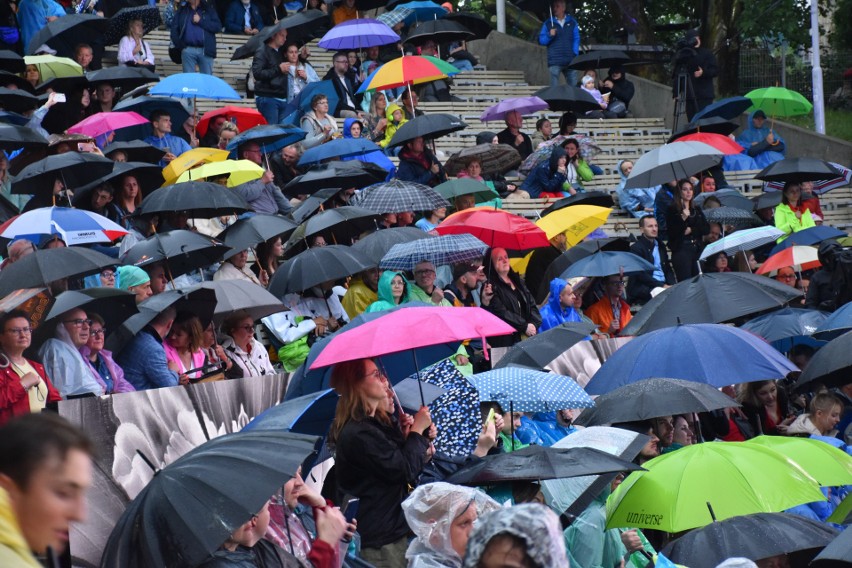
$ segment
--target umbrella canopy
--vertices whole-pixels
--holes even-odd
[[[576,277],[603,277],[620,274],[633,274],[643,272],[653,272],[654,268],[652,264],[635,254],[628,252],[600,251],[575,262],[564,271],[559,277],[565,279]]]
[[[85,74],[90,86],[95,87],[100,84],[107,83],[111,85],[115,88],[126,92],[140,86],[160,81],[160,76],[143,67],[132,67],[122,66],[111,67],[89,72]]]
[[[178,177],[175,183],[180,183],[195,180],[205,180],[222,176],[228,176],[227,183],[227,187],[234,187],[250,181],[260,179],[264,174],[266,170],[251,160],[231,160],[226,160],[206,163],[185,171]]]
[[[12,178],[11,193],[16,194],[33,194],[45,196],[53,195],[56,180],[61,180],[66,188],[75,189],[106,176],[112,172],[114,165],[113,161],[98,155],[89,153],[68,152],[63,154],[48,156],[27,166]]]
[[[773,344],[779,351],[787,352],[798,342],[809,339],[819,327],[828,317],[829,313],[813,310],[787,307],[758,317],[743,324],[741,328],[756,334]]]
[[[59,57],[51,55],[28,55],[24,57],[25,65],[35,65],[38,69],[42,81],[47,81],[56,77],[74,77],[83,75],[82,67],[75,61],[66,57]]]
[[[533,223],[525,218],[500,210],[485,208],[471,208],[448,216],[435,230],[441,235],[456,234],[470,234],[478,238],[492,248],[498,247],[513,250],[526,250],[539,247],[550,246],[545,232]]]
[[[849,568],[850,564],[849,559],[852,555],[852,531],[848,531],[844,530],[819,554],[814,559],[810,566],[813,568]]]
[[[586,386],[586,391],[591,394],[604,394],[617,388],[646,378],[667,377],[706,383],[719,388],[730,385],[733,377],[739,382],[751,382],[761,380],[777,380],[798,369],[768,344],[751,333],[730,326],[715,324],[688,324],[664,328],[639,336],[617,350],[598,370]]]
[[[371,141],[364,138],[338,138],[309,149],[305,151],[298,163],[299,166],[305,166],[311,164],[318,163],[327,160],[361,156],[370,152],[382,152],[381,148]]]
[[[409,8],[401,8],[397,7],[389,11],[387,11],[377,16],[377,20],[392,28],[401,22],[405,22],[410,17],[414,17],[414,11]]]
[[[315,247],[307,250],[284,262],[276,271],[268,287],[269,291],[277,297],[282,297],[287,294],[301,292],[324,283],[344,278],[355,274],[371,267],[371,262],[360,254],[349,247],[340,245],[330,245],[323,247]]]
[[[120,184],[125,176],[132,176],[136,179],[143,198],[163,183],[162,169],[156,164],[134,161],[127,162],[114,162],[113,171],[102,177],[76,189],[72,202],[77,207],[83,207],[88,206],[91,191],[105,183],[110,183],[115,187]]]
[[[128,231],[105,217],[89,211],[63,207],[50,207],[32,210],[17,216],[0,226],[0,237],[10,239],[23,238],[37,242],[42,235],[52,235],[60,237],[68,246],[93,243],[109,243],[126,235]]]
[[[245,280],[219,280],[204,282],[199,287],[213,289],[216,295],[216,305],[213,315],[214,322],[220,324],[231,314],[241,311],[247,312],[250,317],[255,321],[272,314],[286,310],[286,306],[278,299],[261,286]]]
[[[210,218],[215,216],[237,214],[252,210],[249,205],[242,196],[218,184],[207,182],[190,181],[163,187],[153,192],[145,198],[137,209],[145,214],[172,212],[186,212],[197,218]]]
[[[684,142],[667,144],[648,152],[638,159],[625,185],[625,189],[652,187],[666,183],[674,180],[688,178],[698,172],[709,169],[719,164],[722,158],[722,153],[715,148],[702,142]]]
[[[447,78],[451,74],[460,72],[457,68],[436,58],[410,55],[397,58],[379,67],[371,76],[367,78],[358,90],[360,92],[391,89],[399,87],[419,84]]]
[[[588,338],[595,330],[595,325],[583,322],[566,322],[514,345],[505,354],[493,368],[497,369],[510,366],[537,369],[542,369],[546,367],[555,359],[575,344]]]
[[[792,300],[802,297],[801,291],[772,279],[743,272],[703,273],[664,290],[645,305],[625,327],[622,333],[626,335],[637,335],[677,325],[681,323],[692,324],[728,322],[744,316],[782,307]]]
[[[696,119],[686,125],[679,131],[671,135],[667,142],[671,143],[683,136],[698,133],[714,133],[724,136],[728,136],[740,128],[738,124],[718,117],[712,117],[710,118]]]
[[[106,32],[109,21],[103,17],[91,14],[69,14],[46,23],[31,39],[27,49],[27,54],[33,54],[43,45],[47,45],[56,51],[58,55],[65,57],[73,57],[78,44],[91,42],[95,38],[99,38]]]
[[[0,70],[1,70],[11,73],[23,73],[26,69],[26,65],[22,56],[12,50],[0,50]]]
[[[385,24],[377,20],[367,18],[346,21],[331,28],[318,43],[319,47],[329,50],[342,50],[359,49],[390,44],[400,41],[400,36]]]
[[[183,173],[202,164],[224,161],[228,159],[229,153],[227,150],[214,149],[210,148],[194,148],[180,155],[169,163],[163,170],[163,174],[166,184],[174,184]]]
[[[115,45],[119,43],[122,37],[127,35],[130,22],[134,20],[141,20],[143,24],[143,35],[147,34],[156,29],[160,26],[161,22],[160,12],[158,6],[131,6],[133,7],[122,8],[111,17],[108,21],[108,27],[104,36],[104,45]]]
[[[144,124],[148,124],[148,120],[137,113],[132,112],[100,112],[90,116],[68,128],[65,132],[83,134],[94,138],[120,129]]]
[[[476,202],[488,201],[495,198],[499,197],[496,191],[483,183],[469,178],[463,178],[459,179],[453,179],[438,185],[433,189],[439,194],[451,203],[458,197],[465,195],[473,195]]]
[[[607,238],[591,240],[582,242],[570,248],[561,254],[548,266],[542,281],[542,287],[549,289],[549,282],[553,279],[558,277],[574,263],[597,252],[604,251],[612,251],[629,252],[631,243],[629,239],[621,237],[609,237]]]
[[[19,113],[24,113],[34,109],[39,106],[40,101],[36,96],[25,90],[0,87],[0,104],[4,110]]]
[[[316,451],[317,437],[279,431],[257,430],[224,435],[213,439],[190,451],[158,472],[151,481],[128,506],[115,527],[106,545],[102,565],[129,567],[158,566],[190,567],[199,565],[226,540],[235,529],[248,521],[263,508],[269,497],[294,475],[301,464]],[[198,519],[208,519],[200,524]]]
[[[852,371],[852,333],[847,332],[832,340],[818,350],[794,386],[796,390],[814,387],[810,383],[816,382],[828,387],[841,386],[849,383],[850,371]],[[2,284],[2,278],[0,278],[0,284]]]
[[[781,251],[773,255],[766,260],[757,271],[757,274],[767,274],[782,268],[791,266],[798,267],[798,271],[814,269],[821,265],[818,256],[818,252],[816,248],[809,246],[792,246]]]
[[[813,334],[814,339],[827,340],[832,340],[848,331],[852,330],[852,303],[848,303],[829,315],[825,321],[819,325]]]
[[[737,231],[722,238],[717,241],[710,244],[703,250],[699,258],[703,260],[715,254],[722,252],[732,256],[738,252],[751,250],[776,241],[776,240],[785,233],[773,226],[764,226],[755,228]]]
[[[575,56],[568,65],[568,68],[583,71],[589,69],[598,69],[611,67],[615,65],[621,65],[630,61],[630,57],[622,51],[612,50],[595,50]]]
[[[513,411],[528,412],[549,412],[562,409],[589,408],[594,407],[594,402],[572,378],[528,368],[508,366],[473,375],[469,379],[479,392],[481,401],[497,401],[504,409],[512,407]]]
[[[242,251],[279,236],[284,238],[298,227],[289,219],[276,215],[257,214],[250,217],[239,219],[216,237],[216,238],[235,251]]]
[[[479,160],[482,167],[482,174],[490,176],[503,173],[518,166],[522,161],[520,155],[516,149],[506,144],[492,144],[486,143],[463,149],[453,154],[444,165],[447,175],[456,176],[465,169],[470,161],[475,158]],[[450,180],[454,182],[463,180]]]
[[[185,102],[178,98],[166,97],[140,96],[134,98],[124,99],[115,104],[113,111],[134,111],[150,119],[151,114],[156,110],[161,109],[169,113],[173,125],[181,125],[189,118],[190,110]],[[151,134],[150,128],[141,126],[136,129],[126,129],[117,134],[118,141],[133,141],[145,138]]]
[[[582,113],[593,110],[600,110],[600,106],[593,96],[582,89],[565,84],[556,86],[546,87],[535,92],[534,95],[547,102],[550,109],[554,111],[573,111],[578,113]]]
[[[816,245],[828,239],[839,239],[849,236],[841,230],[827,225],[817,225],[794,233],[789,236],[771,250],[769,255],[773,255],[783,250],[798,245]]]
[[[390,181],[378,184],[365,188],[353,200],[353,205],[382,214],[387,213],[398,213],[418,211],[431,211],[436,209],[449,207],[450,203],[430,187],[416,182],[394,179]]]
[[[765,181],[792,182],[815,181],[842,177],[842,173],[830,163],[816,158],[800,158],[786,158],[773,163],[768,166],[755,175],[755,178]]]
[[[702,208],[706,199],[711,196],[715,196],[720,202],[723,207],[732,207],[745,210],[750,212],[754,210],[754,203],[736,189],[723,188],[714,192],[702,193],[695,197],[695,204]],[[710,211],[705,209],[705,216],[707,211]]]
[[[291,196],[312,194],[321,189],[332,188],[343,189],[364,187],[383,181],[387,176],[387,171],[373,164],[350,161],[343,162],[334,161],[319,166],[315,166],[305,174],[296,177],[286,184],[283,189],[285,194]]]
[[[731,226],[737,229],[751,228],[764,225],[762,220],[753,213],[740,208],[727,206],[722,206],[704,210],[704,215],[708,223],[718,223],[724,227]]]
[[[464,234],[460,235],[449,235],[426,239],[422,239],[394,245],[381,260],[379,268],[385,270],[412,271],[418,263],[426,261],[430,262],[435,266],[439,266],[481,259],[488,247],[482,241],[471,235]]]
[[[54,249],[39,250],[27,255],[5,268],[0,275],[0,297],[6,296],[18,289],[27,288],[40,288],[52,282],[66,278],[75,278],[97,273],[116,264],[115,259],[93,250],[81,247],[63,247]]]
[[[749,110],[762,110],[767,114],[773,117],[787,117],[808,114],[813,109],[813,105],[803,96],[797,92],[781,87],[769,87],[750,91],[744,96],[751,100],[753,104]]]
[[[372,211],[360,207],[350,206],[345,206],[327,210],[310,218],[299,226],[291,235],[285,245],[289,257],[307,247],[307,240],[316,235],[322,235],[328,244],[349,245],[353,239],[365,232],[375,230],[380,216]]]
[[[842,174],[838,177],[816,180],[812,180],[813,184],[812,193],[821,195],[836,188],[848,185],[852,182],[852,169],[845,167],[840,164],[832,162],[827,163]],[[776,190],[781,191],[784,185],[783,181],[770,181],[764,185],[764,191]]]
[[[425,114],[408,121],[398,128],[387,147],[393,147],[400,146],[416,138],[421,137],[428,139],[437,138],[466,128],[468,125],[457,116],[450,114],[435,113],[437,114]]]
[[[325,210],[325,208],[333,205],[331,202],[341,190],[340,188],[327,188],[319,191],[314,194],[309,196],[301,203],[295,207],[291,214],[292,218],[298,223],[302,223],[316,213]]]
[[[32,129],[22,126],[0,124],[0,150],[11,152],[20,148],[35,149],[47,149],[48,141],[44,137]]]
[[[717,133],[697,132],[698,133],[687,134],[680,136],[675,140],[678,142],[686,142],[691,141],[702,142],[715,148],[726,155],[742,154],[743,149],[740,145],[729,137]]]
[[[444,17],[448,13],[445,8],[430,0],[416,0],[403,3],[404,0],[395,1],[391,0],[387,5],[388,8],[394,7],[394,10],[405,9],[409,9],[412,13],[405,18],[405,23],[409,25],[418,21],[426,21]]]
[[[492,120],[503,120],[510,112],[519,112],[523,115],[531,114],[548,108],[548,103],[536,96],[503,99],[498,103],[485,109],[480,116],[480,120],[486,122]]]
[[[549,206],[541,212],[541,216],[545,217],[554,212],[576,205],[591,205],[606,208],[612,208],[615,204],[613,198],[608,192],[600,191],[587,191],[560,199]]]
[[[747,441],[746,443],[759,445],[780,453],[797,464],[818,482],[821,487],[847,485],[852,478],[852,457],[844,451],[832,445],[821,440],[808,438],[760,435]]]
[[[825,500],[816,481],[795,464],[776,452],[756,445],[740,443],[704,443],[688,446],[653,459],[643,464],[647,471],[631,473],[614,492],[607,504],[607,528],[626,527],[650,528],[670,532],[678,532],[708,525],[714,520],[723,520],[736,516],[764,512],[778,512],[800,504]]]
[[[659,417],[698,412],[708,412],[719,409],[740,406],[737,402],[710,385],[685,380],[664,378],[649,378],[620,387],[595,399],[595,407],[580,414],[574,423],[581,426],[591,426],[607,424],[641,421]]]
[[[460,42],[474,39],[474,33],[466,28],[462,23],[444,19],[432,19],[419,22],[407,35],[405,42],[418,46],[422,45],[428,41],[431,40],[441,44],[455,42]]]
[[[839,532],[824,524],[801,516],[785,513],[756,513],[742,516],[737,516],[693,530],[667,545],[662,552],[672,562],[696,568],[714,568],[729,558],[746,558],[752,560],[759,560],[779,555],[784,555],[803,550],[822,548],[830,543]]]
[[[15,86],[19,89],[25,90],[32,95],[34,88],[23,76],[9,72],[0,69],[0,85],[7,87],[11,85]],[[23,59],[20,60],[23,64]],[[21,72],[23,75],[24,71]]]
[[[273,430],[278,431],[288,431],[317,436],[325,436],[334,417],[339,396],[334,389],[327,389],[288,400],[269,408],[254,418],[241,431]]]
[[[585,204],[575,204],[575,205],[562,207],[551,211],[536,221],[536,225],[545,231],[549,239],[561,233],[565,234],[569,248],[579,243],[590,234],[605,223],[612,212],[612,208]]]
[[[489,455],[461,468],[451,475],[446,481],[458,485],[492,485],[497,483],[521,481],[538,481],[641,470],[639,466],[597,449],[581,447],[566,448],[546,447],[531,445],[518,450]]]
[[[460,23],[474,34],[474,39],[485,39],[493,29],[490,23],[478,14],[471,12],[461,12],[455,11],[446,15],[444,19]]]
[[[693,116],[693,121],[717,117],[727,121],[737,119],[740,115],[748,110],[752,105],[752,99],[746,97],[737,96],[730,97],[714,102],[701,110]]]
[[[220,261],[229,248],[220,242],[216,240],[193,231],[183,230],[174,230],[161,233],[157,233],[146,239],[137,242],[121,257],[122,264],[143,267],[158,262],[164,262],[167,271],[167,275],[171,278],[205,267]]]
[[[352,245],[352,248],[368,258],[376,267],[382,259],[394,246],[419,240],[427,240],[437,238],[417,228],[413,227],[397,227],[374,232]]]
[[[217,117],[223,117],[237,125],[241,133],[254,127],[267,124],[266,120],[256,109],[227,105],[227,106],[209,111],[202,116],[196,127],[197,132],[202,136],[206,135],[211,120]]]
[[[225,81],[215,76],[202,73],[179,73],[168,76],[150,89],[149,94],[153,96],[163,96],[181,98],[203,98],[217,100],[240,100],[241,96]]]
[[[231,57],[231,61],[252,57],[261,46],[273,35],[281,30],[286,29],[288,33],[288,40],[305,42],[324,33],[327,28],[328,14],[318,9],[308,9],[282,19],[273,26],[266,26],[261,31],[235,50]]]
[[[230,152],[234,152],[242,145],[251,141],[260,145],[264,153],[270,153],[279,150],[284,147],[293,144],[302,140],[306,137],[307,133],[303,130],[295,126],[287,124],[281,124],[277,125],[263,125],[254,127],[237,135],[228,144],[226,149]]]
[[[73,309],[79,308],[85,310],[89,315],[93,312],[101,316],[105,321],[104,326],[108,332],[119,327],[122,322],[138,312],[134,293],[113,288],[105,288],[97,287],[83,290],[69,290],[58,295],[46,316],[45,322],[53,320]]]

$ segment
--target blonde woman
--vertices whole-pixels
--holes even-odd
[[[141,19],[134,19],[129,22],[127,35],[120,39],[118,57],[119,64],[130,66],[143,67],[151,71],[155,69],[155,63],[154,56],[148,43],[142,39],[144,34],[144,25]]]

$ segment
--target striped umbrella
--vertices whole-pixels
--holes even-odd
[[[813,181],[813,193],[820,195],[839,187],[843,187],[852,183],[852,169],[843,166],[834,162],[827,162],[843,175],[829,179]],[[778,191],[783,190],[784,182],[774,181],[766,183],[764,187],[765,191]]]
[[[821,264],[818,258],[818,249],[811,246],[793,246],[778,252],[767,259],[756,272],[758,274],[767,274],[785,267],[793,266],[798,273],[804,270],[808,270],[819,267]]]
[[[468,234],[449,235],[403,243],[394,245],[382,259],[378,267],[384,270],[413,270],[418,263],[428,261],[437,266],[452,264],[481,259],[488,247],[480,239]]]
[[[22,238],[37,241],[44,235],[53,235],[62,239],[68,246],[93,243],[109,243],[125,235],[129,232],[105,217],[85,210],[62,207],[47,207],[33,210],[16,216],[0,226],[0,237],[11,239]]]
[[[737,252],[750,250],[776,241],[784,232],[772,226],[765,226],[751,229],[747,229],[735,232],[707,246],[699,257],[702,260],[720,252],[724,252],[729,255]]]

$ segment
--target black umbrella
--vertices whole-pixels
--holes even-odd
[[[193,217],[202,218],[235,214],[251,211],[251,207],[242,196],[224,186],[210,182],[196,181],[188,181],[160,188],[145,197],[137,210],[142,214],[147,214],[171,212],[184,212],[191,213]]]
[[[104,155],[112,159],[112,153],[121,151],[125,153],[128,162],[147,162],[151,164],[155,164],[160,161],[167,151],[156,147],[139,139],[134,141],[118,142],[113,142],[104,147],[103,151]]]
[[[73,309],[80,308],[86,311],[91,317],[91,312],[98,313],[105,321],[104,327],[109,331],[117,328],[128,318],[139,312],[135,299],[135,294],[120,289],[96,287],[82,290],[72,290],[61,293],[56,299],[45,319],[46,322],[60,316]]]
[[[812,568],[848,568],[852,567],[852,539],[852,530],[844,530],[821,552],[816,556],[810,566]]]
[[[190,111],[184,99],[166,97],[141,96],[133,98],[123,98],[114,106],[113,111],[131,111],[136,112],[148,119],[155,110],[162,110],[168,112],[173,125],[181,125],[190,117]],[[119,129],[116,133],[115,141],[131,141],[143,139],[151,135],[151,126],[146,124],[134,127]]]
[[[792,182],[814,181],[842,177],[842,173],[826,161],[814,158],[786,158],[771,164],[756,174],[755,178],[765,181]]]
[[[236,252],[245,250],[276,237],[285,237],[294,231],[298,226],[289,219],[276,215],[268,215],[259,214],[246,218],[239,219],[216,237]]]
[[[124,91],[131,90],[139,86],[153,82],[157,82],[161,79],[158,75],[143,67],[117,66],[86,73],[86,79],[93,88],[102,83],[107,83],[111,85],[115,88]]]
[[[285,256],[291,257],[307,248],[307,239],[321,234],[328,244],[350,245],[351,241],[363,233],[377,229],[377,222],[382,216],[374,212],[357,206],[345,206],[328,210],[310,218],[296,229],[285,244],[286,251]]]
[[[614,65],[620,64],[624,64],[630,61],[630,57],[625,52],[614,50],[594,50],[574,57],[569,64],[567,68],[578,70],[609,68]]]
[[[719,200],[722,206],[738,208],[750,212],[755,208],[753,202],[736,189],[724,188],[714,192],[702,193],[696,196],[694,201],[696,205],[703,209],[704,203],[706,199],[712,196]]]
[[[746,558],[754,561],[811,549],[820,549],[828,545],[839,533],[828,525],[797,515],[786,513],[757,513],[749,515],[736,516],[695,529],[667,545],[661,552],[672,562],[695,568],[713,568],[728,558]]]
[[[700,133],[714,133],[726,136],[730,135],[739,128],[739,125],[719,117],[712,117],[697,120],[689,123],[676,133],[669,138],[668,142],[672,142],[677,139],[688,134]]]
[[[326,206],[341,190],[340,188],[325,188],[311,195],[293,210],[291,214],[293,218],[297,223],[301,223],[316,213],[323,210]]]
[[[88,84],[87,78],[83,75],[60,77],[53,77],[39,84],[35,88],[35,93],[46,100],[49,90],[56,92],[65,93],[84,89]]]
[[[541,212],[542,217],[561,209],[574,205],[582,204],[587,205],[592,205],[604,207],[614,207],[614,201],[612,197],[608,192],[598,191],[590,191],[588,192],[578,193],[572,196],[560,199]]]
[[[847,332],[832,340],[818,350],[795,384],[795,389],[815,390],[816,385],[823,385],[830,388],[844,385],[852,382],[852,332]]]
[[[106,268],[116,265],[116,259],[90,249],[79,247],[64,247],[55,249],[39,250],[27,255],[16,262],[4,268],[0,276],[0,298],[22,288],[38,288],[65,278],[75,278],[97,273]]]
[[[445,480],[456,485],[492,485],[497,483],[517,481],[536,481],[642,470],[639,466],[600,450],[589,448],[558,448],[532,445],[516,451],[490,455],[461,468]]]
[[[458,22],[474,34],[474,39],[486,39],[493,29],[490,23],[478,14],[470,12],[453,12],[447,15],[442,19]]]
[[[328,15],[320,10],[310,9],[282,19],[275,26],[268,26],[241,46],[237,48],[231,56],[231,60],[245,59],[254,56],[255,52],[263,45],[265,41],[280,30],[286,29],[288,33],[288,40],[304,42],[315,37],[321,37],[327,30]]]
[[[317,446],[318,437],[278,431],[262,430],[227,434],[213,439],[192,450],[157,473],[152,480],[128,506],[111,534],[104,551],[101,565],[134,568],[161,566],[184,568],[198,566],[215,550],[224,543],[235,529],[250,520],[288,479],[294,475],[303,461],[314,454]]]
[[[458,116],[450,114],[438,113],[434,114],[426,114],[416,117],[400,126],[387,146],[392,147],[399,146],[407,142],[419,137],[430,139],[438,138],[451,133],[465,129],[468,126]]]
[[[766,277],[739,272],[701,274],[672,286],[650,300],[631,320],[623,330],[622,335],[636,335],[680,324],[711,323],[729,322],[738,318],[781,307],[802,295],[800,291]]]
[[[769,208],[773,209],[781,203],[783,195],[782,191],[766,191],[752,199],[754,210],[766,209]]]
[[[334,188],[360,188],[383,181],[387,176],[387,171],[373,164],[365,164],[354,160],[345,162],[331,162],[314,167],[306,173],[296,177],[286,184],[283,189],[285,194],[292,196],[313,194],[321,189]]]
[[[133,20],[141,20],[144,28],[143,35],[148,33],[156,29],[160,26],[161,20],[158,6],[135,6],[131,7],[123,8],[109,18],[108,25],[104,38],[104,45],[114,45],[119,43],[122,37],[128,35],[129,23]]]
[[[445,19],[438,20],[427,20],[418,24],[409,33],[403,41],[417,46],[425,43],[430,40],[439,43],[445,43],[465,41],[474,39],[474,34],[461,23]]]
[[[0,70],[6,71],[12,73],[24,73],[26,70],[26,64],[22,56],[10,50],[0,50]]]
[[[704,210],[704,215],[707,221],[718,223],[724,226],[732,226],[736,229],[740,229],[760,226],[764,224],[762,220],[753,213],[740,208],[727,206],[723,206]]]
[[[214,313],[214,321],[220,323],[231,314],[240,311],[244,311],[254,320],[258,320],[271,314],[286,310],[286,306],[278,299],[261,286],[245,280],[227,279],[217,281],[203,282],[199,287],[213,289],[216,294],[216,307]]]
[[[0,107],[7,111],[21,113],[35,109],[40,103],[39,99],[34,95],[27,91],[22,89],[9,89],[4,87],[0,87]]]
[[[719,409],[740,406],[737,402],[710,385],[698,382],[666,378],[650,378],[626,385],[596,398],[594,408],[585,410],[581,414],[574,422],[578,425],[589,426],[639,421],[665,416],[698,412],[707,412]]]
[[[113,161],[98,155],[89,153],[68,152],[61,154],[47,157],[29,165],[12,178],[11,193],[16,194],[33,194],[45,196],[53,195],[55,180],[61,180],[67,189],[75,189],[81,187],[110,174],[115,166]]]
[[[550,109],[556,111],[573,111],[578,113],[582,113],[593,110],[600,110],[600,104],[587,92],[579,88],[565,84],[561,85],[542,88],[533,94],[548,103]]]
[[[551,263],[547,268],[541,284],[542,290],[539,291],[543,298],[549,288],[549,283],[555,278],[557,278],[574,263],[599,251],[615,251],[628,252],[630,249],[631,241],[624,237],[607,237],[607,238],[584,241],[570,248],[555,259]]]
[[[361,239],[352,245],[352,249],[361,253],[377,266],[380,261],[395,244],[404,243],[426,238],[435,238],[427,233],[418,228],[412,227],[398,227],[377,231]]]
[[[57,51],[57,55],[64,57],[73,57],[77,45],[84,43],[90,44],[98,42],[106,31],[108,26],[108,20],[99,16],[88,14],[69,14],[48,23],[31,39],[27,49],[27,54],[34,54],[40,46],[45,44]]]
[[[217,240],[189,230],[174,230],[156,234],[133,245],[121,258],[122,264],[143,267],[158,262],[165,261],[166,272],[170,279],[213,264],[221,260],[224,254],[229,251],[229,247]]]
[[[332,245],[323,247],[315,247],[301,253],[282,264],[275,273],[268,287],[269,291],[278,298],[290,293],[298,293],[323,283],[338,280],[355,274],[373,266],[371,261],[349,247],[340,245]]]
[[[15,150],[21,148],[47,148],[48,142],[44,137],[28,127],[0,124],[0,149],[10,153]]]
[[[575,344],[585,339],[594,332],[597,327],[593,324],[582,322],[566,322],[521,342],[510,348],[493,368],[498,368],[510,366],[518,366],[539,369],[545,368],[555,359]]]
[[[10,85],[14,85],[19,89],[23,89],[30,93],[34,92],[32,85],[22,76],[9,72],[0,70],[0,87],[6,88]]]
[[[396,178],[388,182],[380,183],[363,189],[357,197],[353,199],[353,205],[382,214],[387,213],[399,213],[419,211],[431,211],[439,208],[451,206],[448,201],[429,186],[410,181],[403,181]]]
[[[132,176],[136,179],[143,197],[161,186],[164,180],[161,168],[156,164],[141,162],[129,161],[127,162],[115,162],[111,172],[103,177],[97,179],[90,183],[75,189],[75,194],[73,200],[74,206],[85,206],[92,189],[106,183],[118,184],[124,176]]]

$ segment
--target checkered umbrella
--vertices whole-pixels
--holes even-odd
[[[762,225],[761,221],[755,214],[736,207],[724,206],[704,210],[704,215],[708,222],[720,223],[724,226],[729,225],[739,229],[754,227]]]
[[[398,7],[391,11],[383,13],[378,16],[377,20],[392,28],[397,24],[406,20],[410,16],[414,14],[414,10],[403,7]]]
[[[469,234],[462,234],[458,235],[449,235],[403,243],[394,245],[382,259],[379,266],[383,270],[413,270],[418,262],[428,261],[437,266],[459,263],[482,258],[488,246],[479,239]]]
[[[365,188],[360,194],[354,205],[380,213],[398,213],[416,211],[429,211],[450,205],[448,201],[428,186],[422,184],[394,179],[389,182],[381,183]]]

